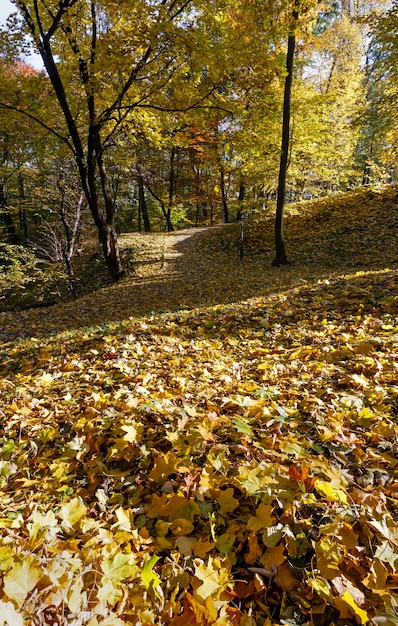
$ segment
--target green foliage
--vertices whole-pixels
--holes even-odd
[[[38,306],[54,302],[59,298],[60,294],[57,288],[57,281],[61,279],[64,273],[60,265],[43,263],[32,251],[22,246],[0,243],[0,310],[4,310],[4,308],[17,307]]]
[[[0,243],[0,287],[3,291],[12,288],[19,287],[23,289],[29,284],[35,281],[37,276],[41,275],[42,271],[39,260],[30,250],[21,246]]]

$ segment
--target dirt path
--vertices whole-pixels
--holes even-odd
[[[124,279],[74,301],[60,302],[52,307],[0,313],[0,341],[5,342],[19,338],[36,337],[90,326],[107,324],[131,317],[138,317],[152,313],[170,311],[199,305],[206,301],[205,293],[206,289],[205,284],[213,271],[212,262],[203,253],[200,242],[218,232],[224,226],[214,226],[180,231],[164,235],[158,234],[160,246],[164,246],[164,258],[152,262],[152,266],[143,273],[130,274]],[[210,301],[214,301],[214,293]]]
[[[316,276],[319,280],[323,274],[330,276],[333,271],[329,268],[321,268],[314,264],[301,263],[299,273],[293,264],[276,269],[271,267],[272,247],[260,254],[251,254],[241,260],[239,256],[238,234],[229,239],[233,246],[225,247],[220,240],[220,230],[235,227],[226,225],[191,229],[168,234],[139,235],[134,241],[128,240],[128,235],[121,237],[121,245],[131,257],[130,267],[135,265],[135,270],[128,273],[123,279],[73,301],[61,302],[51,307],[0,314],[0,342],[5,342],[21,338],[44,337],[50,334],[71,331],[97,325],[107,325],[131,318],[200,307],[243,302],[253,297],[267,296],[300,285]],[[140,251],[134,250],[137,240]],[[206,315],[205,309],[201,309],[201,315]],[[342,271],[339,266],[335,272]]]

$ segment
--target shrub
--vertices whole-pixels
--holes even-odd
[[[30,250],[20,245],[15,245],[0,243],[0,309],[4,310],[16,308],[25,308],[55,303],[59,296],[57,283],[65,273],[59,264],[44,263]]]

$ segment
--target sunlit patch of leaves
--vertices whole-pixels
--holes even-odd
[[[348,267],[378,267],[381,260],[386,268],[398,262],[396,240],[398,229],[398,185],[390,185],[383,189],[363,187],[337,196],[286,205],[285,236],[289,261],[293,264],[302,267],[310,264],[321,268]],[[251,256],[273,252],[273,210],[260,213],[249,213],[244,221],[244,254]],[[222,244],[224,248],[239,250],[241,225],[236,225],[235,229],[224,232]]]
[[[397,269],[381,269],[386,250],[381,246],[376,268],[318,274],[302,283],[293,279],[294,268],[281,273],[279,287],[255,298],[140,318],[134,317],[40,339],[32,338],[6,343],[1,347],[0,384],[0,616],[15,624],[160,625],[313,625],[397,624],[398,506],[398,322]],[[211,240],[201,240],[200,250],[210,250],[220,236],[213,233]]]

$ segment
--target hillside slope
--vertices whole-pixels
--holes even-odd
[[[360,231],[359,242],[366,241],[359,272],[354,242],[338,262],[322,254],[288,217],[290,257],[296,260],[293,234],[312,251],[311,262],[271,270],[269,250],[255,255],[266,234],[255,219],[245,224],[247,252],[242,264],[237,257],[239,225],[179,240],[166,249],[166,266],[135,277],[83,299],[75,316],[68,319],[68,305],[53,307],[41,323],[36,311],[23,312],[18,321],[8,318],[2,334],[19,332],[27,338],[2,345],[0,371],[0,615],[14,625],[113,626],[152,624],[172,626],[373,625],[397,626],[398,606],[398,311],[396,247],[375,245],[367,261],[372,235],[393,233],[396,211],[392,199],[389,214]],[[347,224],[337,220],[338,210],[330,220],[337,234],[323,241],[343,250]],[[327,219],[312,209],[307,228],[320,239]],[[134,287],[142,284],[142,301],[133,301]],[[136,317],[164,306],[167,313]],[[157,276],[161,270],[169,276],[162,282]],[[78,329],[80,311],[85,327]],[[55,333],[58,314],[61,333]]]
[[[291,265],[277,269],[270,267],[274,253],[273,230],[273,216],[269,214],[250,215],[244,222],[244,259],[240,259],[240,224],[188,230],[169,234],[129,234],[121,237],[122,254],[128,271],[125,278],[117,284],[107,284],[76,300],[64,301],[51,307],[0,314],[0,339],[4,341],[20,337],[37,336],[99,324],[121,321],[129,317],[215,304],[241,301],[252,297],[271,294],[322,278],[369,269],[395,268],[398,264],[398,186],[391,186],[382,192],[363,189],[339,196],[298,205],[288,205],[286,209],[286,248]],[[89,284],[99,284],[91,266]]]

